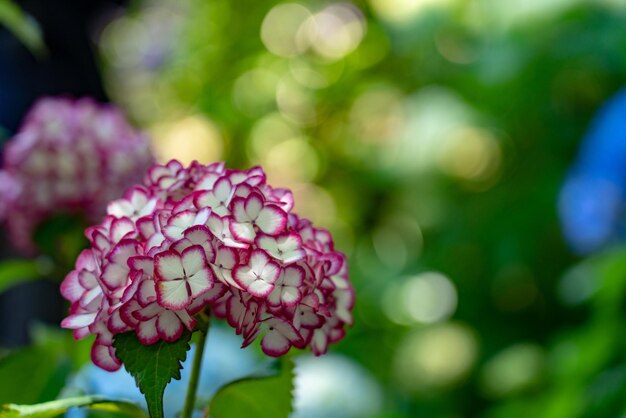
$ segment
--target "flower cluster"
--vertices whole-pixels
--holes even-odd
[[[16,136],[8,143],[4,151],[4,169],[0,171],[0,191],[2,195],[0,206],[0,220],[5,218],[12,240],[17,248],[33,252],[32,234],[39,223],[51,215],[65,212],[80,213],[95,221],[101,218],[107,203],[118,196],[128,186],[141,180],[143,174],[153,161],[148,139],[135,131],[129,126],[121,112],[109,105],[99,105],[90,99],[44,98],[38,101],[29,112]]]
[[[626,166],[623,162],[626,157],[626,131],[624,122],[626,115],[626,89],[623,89],[608,100],[595,115],[583,139],[577,156],[560,191],[559,204],[559,215],[564,236],[571,249],[581,255],[587,255],[625,241],[626,235],[623,225],[623,220],[626,213]]]
[[[345,256],[334,250],[332,238],[328,231],[313,227],[311,222],[292,213],[293,199],[290,190],[269,187],[264,172],[258,167],[245,171],[226,169],[221,162],[206,166],[195,162],[186,168],[175,160],[165,165],[155,165],[147,173],[144,185],[130,188],[121,199],[110,203],[104,222],[85,231],[92,246],[83,252],[62,284],[61,292],[72,304],[69,315],[61,325],[73,329],[76,338],[96,334],[91,356],[94,363],[107,370],[116,370],[121,366],[112,343],[115,334],[134,331],[141,342],[148,345],[160,340],[176,341],[186,329],[192,331],[197,323],[194,315],[209,308],[212,315],[225,319],[243,338],[243,346],[247,346],[262,334],[261,347],[270,356],[283,356],[292,346],[302,348],[309,346],[316,355],[325,354],[328,344],[343,338],[345,324],[351,324],[354,293],[348,280]]]

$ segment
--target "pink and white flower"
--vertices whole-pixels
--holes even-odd
[[[233,278],[232,271],[239,263],[240,258],[237,250],[231,247],[223,246],[216,252],[215,263],[211,265],[216,277],[225,284],[240,290],[242,289]]]
[[[5,147],[3,168],[0,172],[0,221],[5,220],[13,244],[22,251],[32,253],[36,251],[32,236],[39,224],[51,216],[63,213],[77,213],[92,221],[100,220],[108,203],[120,196],[124,189],[140,180],[153,161],[148,138],[132,129],[120,111],[110,105],[99,104],[90,99],[44,98],[36,102],[27,115],[19,131]],[[131,188],[121,200],[111,203],[110,215],[132,218],[153,212],[156,201],[144,194],[145,188],[135,190]]]
[[[277,237],[261,236],[257,239],[257,246],[270,254],[276,259],[285,264],[293,263],[304,258],[306,254],[305,250],[303,249],[301,237],[296,233],[291,232]]]
[[[172,240],[177,240],[183,237],[185,231],[193,226],[204,225],[208,220],[210,214],[210,210],[207,206],[198,211],[190,210],[184,210],[173,215],[168,219],[167,223],[163,228],[163,234],[168,238]]]
[[[249,194],[246,198],[237,198],[233,200],[233,214],[234,222],[231,222],[230,227],[232,234],[237,240],[249,243],[253,242],[256,235],[256,231],[259,230],[265,234],[274,235],[280,234],[285,229],[287,222],[287,213],[274,204],[266,204],[262,196],[257,191]]]
[[[273,317],[268,319],[264,324],[267,329],[267,331],[261,342],[261,346],[264,352],[269,355],[277,357],[286,354],[292,346],[297,344],[303,339],[295,328],[290,322],[277,317]]]
[[[196,325],[195,315],[205,311],[225,320],[243,337],[242,346],[247,346],[261,336],[261,349],[270,356],[282,356],[292,347],[303,348],[309,345],[315,354],[324,354],[329,344],[342,338],[345,325],[351,325],[354,292],[348,279],[345,257],[334,249],[330,234],[292,213],[293,199],[290,191],[270,187],[262,170],[258,167],[245,171],[227,170],[221,162],[205,166],[195,162],[186,168],[174,160],[165,165],[156,165],[149,170],[143,185],[133,186],[123,196],[108,205],[108,213],[100,224],[86,229],[92,248],[83,252],[62,284],[61,292],[72,304],[69,316],[62,322],[64,327],[74,329],[75,338],[96,334],[91,359],[107,371],[121,367],[113,346],[114,334],[134,331],[142,343],[149,345],[161,340],[174,341],[186,330],[192,331]]]
[[[300,288],[301,288],[304,282],[305,273],[302,267],[295,265],[291,265],[282,270],[278,279],[274,285],[274,289],[267,300],[270,305],[277,306],[281,305],[288,306],[293,306],[300,302],[302,296]]]
[[[198,296],[212,288],[214,282],[212,273],[208,265],[204,249],[197,244],[186,249],[180,254],[171,250],[157,254],[154,259],[155,264],[156,286],[157,299],[160,305],[173,310],[177,310],[185,308]]]
[[[230,213],[228,206],[233,196],[234,190],[233,185],[227,177],[223,177],[215,182],[211,190],[206,190],[199,193],[194,199],[197,207],[209,207],[213,213],[220,216],[224,216]]]
[[[263,298],[268,296],[274,288],[274,283],[278,278],[280,274],[280,266],[276,263],[262,250],[253,250],[246,265],[237,265],[233,271],[233,277],[238,284],[245,289],[252,295],[256,297]]]
[[[125,193],[124,198],[116,200],[110,203],[107,208],[108,213],[116,217],[126,217],[135,220],[144,216],[151,214],[154,210],[158,201],[148,190],[143,187],[139,187],[132,187]]]

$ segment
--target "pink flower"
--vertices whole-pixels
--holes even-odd
[[[229,224],[233,236],[241,242],[253,243],[257,230],[266,234],[275,235],[281,233],[285,229],[287,222],[287,213],[275,204],[266,204],[261,194],[254,192],[249,194],[246,198],[239,197],[234,199],[232,204],[234,221]]]
[[[232,273],[235,280],[240,286],[248,291],[252,296],[263,298],[268,296],[274,288],[274,283],[278,278],[280,274],[280,268],[263,250],[253,250],[250,256],[248,264],[236,266]]]
[[[282,263],[286,264],[290,264],[304,258],[306,254],[304,249],[303,249],[301,237],[296,233],[292,232],[277,237],[261,236],[257,239],[257,243],[258,247],[266,251]]]
[[[158,254],[154,258],[156,278],[156,286],[157,299],[160,305],[169,309],[176,310],[186,308],[196,298],[212,288],[214,282],[212,273],[208,265],[204,249],[198,245],[194,245],[184,250],[180,255],[174,251],[165,251]]]
[[[302,337],[295,327],[289,322],[277,317],[273,317],[268,319],[264,324],[267,329],[267,332],[261,342],[261,346],[265,353],[274,356],[278,356],[286,354],[289,350],[291,346],[298,342],[302,341]]]
[[[315,354],[324,354],[328,345],[343,338],[345,325],[351,325],[354,292],[348,278],[345,257],[334,249],[331,235],[292,213],[293,199],[290,190],[273,188],[265,183],[265,173],[258,167],[246,171],[228,170],[221,162],[206,166],[195,162],[186,168],[174,160],[165,165],[156,165],[149,169],[144,184],[131,187],[121,198],[108,204],[108,213],[100,224],[85,230],[92,247],[83,252],[61,286],[62,295],[72,303],[69,315],[61,325],[73,329],[76,338],[96,334],[92,357],[94,363],[109,371],[120,367],[112,342],[115,334],[133,331],[143,344],[152,344],[160,340],[176,341],[186,329],[192,331],[196,325],[195,315],[204,310],[227,321],[243,339],[242,346],[247,346],[260,336],[262,350],[270,356],[284,355],[291,347],[304,348],[309,346]]]
[[[288,306],[295,306],[301,299],[301,294],[300,287],[304,284],[305,273],[302,267],[296,265],[292,265],[282,270],[278,279],[274,285],[274,289],[269,295],[267,300],[270,305],[277,306],[281,305]]]
[[[26,117],[19,131],[6,146],[4,156],[4,168],[0,173],[0,191],[3,197],[0,203],[0,220],[5,220],[14,245],[26,252],[36,251],[31,237],[38,224],[52,215],[63,213],[78,213],[93,221],[101,218],[108,202],[120,195],[125,188],[140,180],[153,160],[147,138],[132,129],[118,110],[109,105],[100,105],[89,99],[43,98],[36,103]],[[129,191],[129,206],[111,208],[111,215],[130,217],[152,212],[154,202],[145,201],[144,189]]]

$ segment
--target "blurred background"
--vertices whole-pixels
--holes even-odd
[[[300,416],[345,418],[474,417],[626,417],[626,300],[626,247],[622,247],[622,203],[626,181],[626,98],[617,95],[626,80],[626,3],[619,0],[472,0],[421,0],[303,1],[153,0],[94,3],[84,11],[68,0],[53,6],[44,1],[19,2],[31,30],[41,35],[46,51],[41,54],[13,30],[0,31],[0,123],[7,141],[35,97],[44,94],[90,95],[120,105],[134,125],[150,134],[158,161],[225,161],[233,169],[262,164],[272,185],[293,188],[297,212],[332,231],[338,248],[349,256],[351,279],[356,289],[355,324],[321,367],[310,364],[306,382],[318,395],[311,402],[328,408]],[[333,370],[352,377],[339,389],[329,389]],[[18,285],[2,303],[6,308],[29,285]],[[9,329],[15,311],[8,309],[0,328]],[[5,333],[4,347],[16,345],[15,334]],[[57,396],[61,388],[41,392],[40,399]],[[31,344],[54,332],[37,330]],[[52,306],[48,320],[63,316]],[[3,258],[15,257],[11,249],[5,248]],[[54,285],[43,292],[52,296]]]

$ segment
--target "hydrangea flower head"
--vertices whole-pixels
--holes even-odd
[[[595,115],[581,144],[578,155],[570,170],[561,190],[559,200],[559,214],[563,232],[568,245],[578,254],[585,255],[601,250],[616,243],[623,242],[626,235],[623,221],[626,208],[626,167],[623,162],[626,155],[626,89],[622,89],[605,103]]]
[[[21,128],[5,148],[3,169],[0,173],[0,188],[3,198],[0,204],[0,219],[5,219],[12,239],[16,246],[26,251],[35,250],[31,238],[36,226],[50,215],[67,212],[82,214],[93,221],[101,218],[107,203],[118,196],[128,186],[139,181],[153,160],[147,137],[133,130],[120,111],[109,105],[101,105],[88,98],[75,100],[66,98],[44,98],[37,101],[26,117]]]
[[[96,339],[92,349],[92,361],[103,369],[116,370],[121,366],[113,346],[114,334],[133,331],[142,343],[148,345],[160,340],[175,341],[187,330],[192,331],[197,323],[194,315],[207,310],[213,315],[226,320],[243,338],[243,347],[260,337],[262,350],[270,356],[284,355],[291,347],[304,348],[309,346],[316,355],[325,354],[328,344],[343,338],[345,324],[351,324],[354,292],[348,278],[345,256],[334,249],[332,237],[328,231],[314,227],[311,222],[292,213],[293,199],[290,190],[274,188],[267,184],[264,172],[257,167],[244,171],[226,169],[222,163],[204,165],[194,162],[187,168],[174,160],[164,165],[155,165],[148,171],[143,185],[131,187],[122,198],[109,204],[106,216],[101,224],[88,228],[86,234],[92,247],[84,251],[62,284],[61,293],[72,303],[70,313],[61,325],[74,330],[76,339],[95,333]]]

